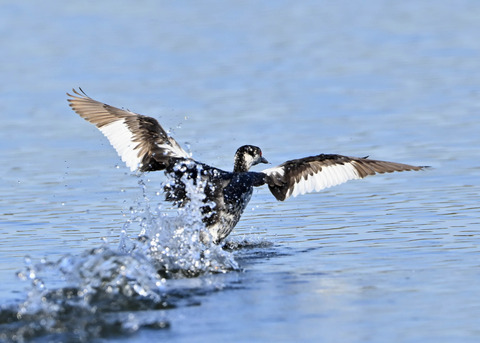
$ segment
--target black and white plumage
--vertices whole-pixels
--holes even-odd
[[[369,175],[399,171],[421,170],[426,167],[332,154],[324,154],[287,161],[275,167],[258,172],[249,171],[251,167],[260,163],[269,163],[262,155],[260,148],[250,145],[241,146],[235,153],[233,172],[224,171],[196,161],[171,137],[167,133],[155,119],[111,106],[97,101],[87,96],[82,90],[78,91],[74,89],[72,95],[67,93],[71,108],[86,120],[94,124],[106,136],[121,158],[132,171],[138,170],[142,172],[162,170],[173,179],[165,186],[166,200],[174,202],[178,206],[184,206],[189,200],[184,179],[203,180],[205,198],[201,209],[202,219],[209,231],[214,242],[218,243],[228,236],[239,220],[253,193],[253,187],[267,185],[277,200],[283,201],[290,197],[320,190],[340,184],[350,180],[363,178]]]

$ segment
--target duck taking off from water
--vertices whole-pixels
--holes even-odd
[[[214,242],[219,243],[229,235],[239,220],[251,197],[254,188],[266,184],[277,201],[283,201],[290,197],[321,190],[350,180],[363,178],[369,175],[399,171],[421,170],[426,167],[376,160],[365,158],[350,157],[334,154],[323,154],[287,161],[277,166],[258,172],[249,171],[252,166],[262,163],[268,163],[259,147],[248,145],[241,146],[235,153],[233,172],[225,171],[194,160],[162,127],[156,119],[111,106],[95,100],[86,95],[82,89],[77,90],[73,89],[73,95],[68,93],[70,106],[81,117],[95,125],[106,136],[121,158],[131,170],[144,172],[162,170],[173,180],[164,187],[166,199],[178,206],[184,206],[189,200],[185,180],[201,180],[204,185],[204,198],[201,210],[202,219]]]

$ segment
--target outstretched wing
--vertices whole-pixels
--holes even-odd
[[[332,154],[322,154],[317,156],[307,157],[302,159],[290,160],[276,167],[271,168],[261,171],[267,175],[267,183],[270,190],[277,200],[283,201],[289,197],[317,191],[343,183],[349,180],[358,179],[378,173],[388,173],[396,171],[420,170],[426,167],[408,165],[399,163],[343,156]]]
[[[80,87],[80,91],[73,89],[74,95],[67,93],[70,98],[68,100],[72,109],[84,119],[96,125],[99,130],[106,136],[121,158],[132,171],[136,170],[145,171],[161,170],[167,167],[172,159],[184,158],[189,159],[190,157],[172,137],[169,137],[167,133],[155,119],[111,106],[97,101],[87,96]]]

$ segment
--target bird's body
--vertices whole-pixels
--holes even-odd
[[[73,110],[86,120],[96,125],[109,140],[112,145],[131,171],[138,170],[144,172],[162,170],[172,179],[165,186],[166,199],[178,206],[184,206],[190,201],[187,182],[202,183],[203,201],[201,208],[202,219],[214,242],[218,243],[228,236],[238,222],[252,195],[253,188],[267,184],[270,190],[277,200],[283,201],[289,197],[316,191],[354,179],[360,179],[378,173],[413,170],[419,170],[425,167],[331,154],[322,154],[284,162],[278,166],[258,172],[249,171],[250,167],[260,163],[268,163],[262,155],[260,148],[250,145],[240,146],[235,155],[233,172],[228,172],[196,161],[171,137],[167,133],[155,119],[111,106],[94,100],[81,91],[73,90],[74,94],[68,99]]]
[[[249,172],[228,172],[191,160],[185,161],[178,161],[170,167],[166,168],[165,173],[170,177],[170,181],[164,187],[166,200],[171,201],[176,205],[180,207],[184,206],[190,201],[189,197],[189,193],[186,188],[189,182],[195,186],[202,182],[201,187],[195,188],[202,191],[203,195],[203,203],[200,209],[203,221],[209,230],[211,237],[214,242],[219,242],[229,235],[237,223],[251,198],[253,191],[253,187],[265,184],[265,177],[263,173]]]

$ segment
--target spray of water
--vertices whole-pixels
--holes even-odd
[[[157,204],[153,210],[144,179],[139,182],[143,192],[142,198],[130,211],[131,216],[122,229],[118,248],[106,242],[100,246],[77,255],[66,255],[55,261],[42,260],[34,264],[29,257],[25,258],[25,267],[18,273],[18,277],[30,283],[27,299],[19,304],[0,309],[0,341],[22,342],[34,337],[56,335],[57,340],[87,341],[95,337],[136,332],[140,327],[161,328],[168,327],[168,322],[165,318],[164,310],[177,306],[175,298],[169,295],[169,284],[181,278],[189,278],[216,273],[225,273],[239,268],[232,253],[202,237],[208,237],[209,233],[202,221],[201,207],[205,205],[203,190],[206,183],[200,179],[183,179],[190,201],[175,212],[165,213]],[[134,223],[139,225],[139,233],[128,234]],[[147,316],[141,316],[141,310],[154,310]]]

